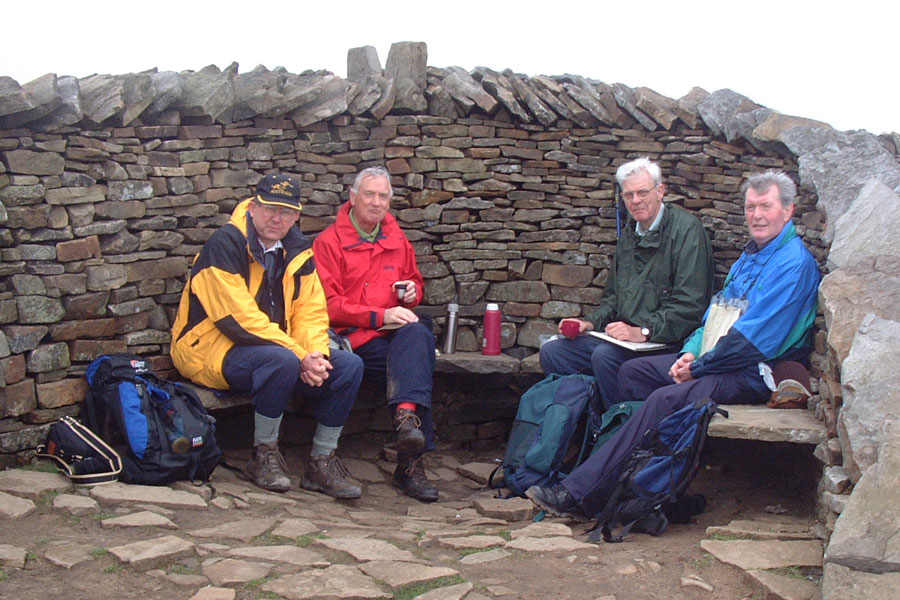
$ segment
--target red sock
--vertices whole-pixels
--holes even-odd
[[[415,403],[407,402],[402,402],[397,404],[397,410],[405,409],[408,410],[415,412],[416,408],[416,404]]]

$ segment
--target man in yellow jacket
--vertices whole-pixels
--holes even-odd
[[[358,392],[363,372],[363,361],[352,353],[329,349],[326,299],[314,264],[311,244],[296,225],[300,215],[300,186],[296,178],[272,173],[261,180],[254,196],[237,205],[229,222],[212,234],[196,257],[183,292],[172,332],[171,356],[178,372],[195,383],[216,389],[251,392],[254,411],[254,450],[245,472],[257,486],[278,492],[291,489],[286,465],[277,443],[283,413],[288,401],[297,394],[315,399],[314,413],[318,421],[309,462],[300,486],[340,498],[359,498],[362,490],[345,479],[346,472],[335,455],[338,439]]]

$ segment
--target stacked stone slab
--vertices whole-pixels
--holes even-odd
[[[837,131],[822,123],[778,113],[728,89],[709,94],[698,87],[676,101],[647,89],[608,84],[573,75],[531,77],[509,71],[428,67],[424,43],[394,44],[383,71],[373,47],[351,49],[346,80],[324,71],[296,74],[259,67],[241,74],[236,67],[78,78],[49,74],[25,85],[0,76],[0,389],[0,456],[27,458],[52,420],[78,411],[85,365],[101,354],[127,351],[149,356],[163,372],[172,367],[168,359],[169,328],[191,258],[265,173],[281,170],[303,179],[303,230],[312,236],[331,222],[357,170],[380,163],[391,171],[396,197],[392,208],[415,246],[426,283],[425,309],[441,321],[447,301],[461,303],[460,350],[476,350],[480,336],[480,317],[487,301],[502,304],[504,351],[519,358],[537,350],[539,335],[553,331],[559,318],[584,315],[600,299],[616,237],[613,178],[617,165],[640,155],[659,161],[667,178],[669,200],[699,215],[714,242],[718,284],[745,241],[739,186],[748,173],[778,167],[801,180],[797,228],[823,266],[830,243],[834,244],[821,294],[824,313],[813,359],[819,394],[814,408],[834,437],[816,451],[828,468],[825,518],[832,525],[851,488],[877,460],[883,434],[877,425],[897,413],[884,374],[849,364],[851,378],[843,381],[840,368],[856,343],[862,352],[876,352],[896,336],[877,336],[885,327],[865,314],[895,322],[892,282],[897,268],[888,228],[896,219],[874,209],[897,206],[899,136]],[[493,424],[470,429],[498,432]],[[845,397],[855,404],[841,415]]]

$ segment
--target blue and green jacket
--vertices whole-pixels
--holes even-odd
[[[811,341],[811,332],[817,309],[817,293],[820,277],[817,263],[797,234],[792,222],[788,222],[779,235],[761,248],[751,240],[730,270],[723,291],[724,298],[744,298],[748,303],[748,307],[726,334],[719,339],[715,346],[691,363],[691,374],[695,379],[706,375],[744,370],[751,374],[759,362],[777,362],[781,360],[797,360],[807,364]],[[698,355],[704,330],[702,325],[685,341],[682,351]],[[703,318],[704,325],[711,309],[708,307]]]

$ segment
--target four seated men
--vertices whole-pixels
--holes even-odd
[[[421,455],[435,447],[431,399],[435,352],[431,320],[412,311],[424,297],[424,283],[411,245],[388,210],[393,192],[388,172],[379,166],[361,170],[335,220],[311,245],[296,226],[301,211],[299,181],[284,175],[266,175],[253,196],[235,207],[230,221],[205,242],[190,271],[172,330],[171,356],[182,375],[203,386],[251,393],[254,412],[253,454],[246,468],[247,477],[261,488],[285,492],[292,485],[277,443],[284,408],[294,395],[312,397],[318,425],[301,487],[341,498],[361,497],[334,453],[340,436],[366,371],[387,380],[387,396],[396,434],[397,465],[393,482],[406,494],[423,502],[437,501],[438,491],[425,475]],[[593,371],[601,387],[605,406],[617,401],[647,400],[621,430],[557,487],[528,489],[528,497],[553,515],[590,517],[603,505],[633,448],[648,443],[648,435],[665,416],[705,396],[722,404],[764,402],[770,393],[772,368],[783,360],[807,361],[819,279],[817,263],[803,245],[792,224],[796,187],[785,174],[771,171],[750,176],[744,186],[745,218],[751,239],[729,273],[723,290],[710,300],[712,275],[710,242],[695,216],[661,203],[664,192],[658,166],[645,158],[622,165],[617,173],[631,221],[618,245],[605,297],[596,314],[579,323],[579,335],[597,327],[618,340],[677,343],[699,317],[698,306],[708,303],[702,322],[677,353],[642,355],[584,336],[552,342],[541,351],[541,362],[547,372]],[[328,324],[349,342],[352,352],[329,347]]]

